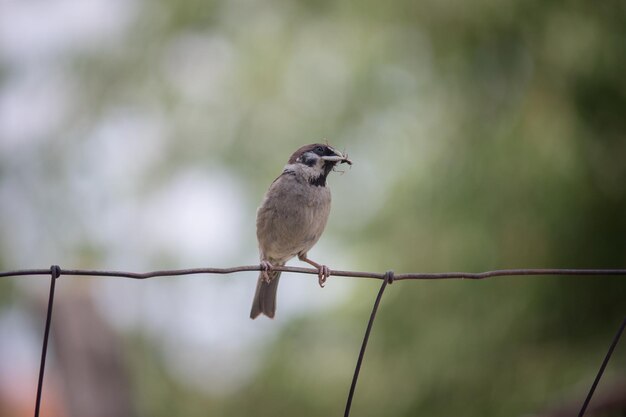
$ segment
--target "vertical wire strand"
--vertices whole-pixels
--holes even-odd
[[[38,275],[51,274],[51,280],[38,383],[35,410],[35,417],[39,416],[46,358],[51,321],[56,279],[62,274],[92,276],[111,276],[141,279],[162,276],[173,276],[206,273],[227,274],[244,271],[258,271],[260,267],[255,265],[226,268],[202,268],[175,270],[155,271],[143,273],[116,271],[71,270],[62,270],[58,265],[53,265],[49,270],[43,269],[37,269],[0,272],[0,277],[5,277],[25,275]],[[626,275],[626,269],[608,269],[588,270],[566,269],[518,269],[514,270],[505,270],[489,271],[481,273],[422,273],[400,274],[396,279],[431,279],[464,278],[477,279],[518,275]],[[342,276],[368,278],[382,278],[383,282],[379,291],[372,310],[359,354],[347,400],[344,417],[349,416],[353,398],[364,355],[375,317],[386,286],[394,282],[394,271],[389,271],[383,275],[369,272],[339,271],[333,271],[335,275]],[[583,417],[613,352],[626,326],[626,317],[615,335],[615,336],[604,359],[579,413],[577,417]],[[281,271],[301,273],[317,273],[317,271],[293,267],[282,267]]]
[[[596,376],[588,394],[584,402],[578,415],[578,417],[583,417],[598,384],[601,378],[613,352],[626,326],[626,317],[624,319],[615,335],[607,353]]]
[[[348,417],[350,413],[353,398],[355,391],[356,385],[360,371],[366,348],[376,314],[385,289],[387,285],[393,283],[393,278],[394,276],[393,271],[388,271],[385,275],[384,279],[377,296],[370,316],[364,337],[359,354],[353,377],[346,404],[344,415],[344,417]]]
[[[49,335],[51,322],[56,280],[60,275],[61,268],[54,264],[50,269],[51,279],[45,327],[41,358],[38,381],[36,401],[34,415],[35,417],[39,416],[43,383],[46,358],[48,346]]]

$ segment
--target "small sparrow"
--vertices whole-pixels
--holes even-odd
[[[330,210],[331,194],[326,184],[326,178],[336,165],[344,163],[352,164],[348,157],[329,145],[319,144],[312,144],[301,147],[292,154],[279,177],[271,184],[257,212],[256,226],[262,271],[259,276],[250,315],[253,320],[262,313],[273,319],[276,308],[276,295],[280,272],[272,269],[277,266],[282,266],[297,255],[299,260],[309,263],[319,270],[319,283],[322,288],[330,273],[330,269],[309,259],[306,254],[320,238],[326,225]]]

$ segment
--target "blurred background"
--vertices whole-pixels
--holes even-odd
[[[256,263],[255,210],[263,194],[295,148],[324,139],[350,155],[355,166],[330,178],[334,205],[327,231],[310,256],[336,269],[408,272],[478,271],[522,267],[625,268],[626,262],[626,9],[624,2],[453,0],[348,1],[136,0],[0,0],[0,269],[61,267],[145,271],[163,268],[222,267]],[[380,282],[332,277],[323,291],[312,276],[285,274],[280,284],[277,319],[248,319],[257,274],[164,278],[137,281],[114,278],[62,277],[58,284],[42,408],[42,416],[326,416],[342,414],[363,331]],[[525,277],[482,281],[402,282],[388,288],[373,331],[353,405],[354,416],[549,416],[579,408],[626,309],[626,282],[623,277]],[[32,416],[49,281],[45,276],[0,279],[0,416]],[[622,416],[626,407],[626,341],[619,345],[595,396],[589,415]]]

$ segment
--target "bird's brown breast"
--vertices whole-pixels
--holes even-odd
[[[282,174],[272,185],[268,191],[257,213],[257,236],[262,256],[276,262],[283,263],[300,253],[308,251],[319,239],[326,225],[330,210],[331,200],[330,190],[326,187],[313,186],[306,182],[301,181],[294,175]]]

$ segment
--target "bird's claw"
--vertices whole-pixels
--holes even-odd
[[[331,274],[331,272],[330,268],[325,265],[321,265],[318,271],[318,282],[321,288],[324,288],[327,278],[329,278]]]
[[[264,281],[268,284],[270,283],[271,279],[269,273],[273,270],[273,266],[269,261],[263,260],[260,263],[261,270],[261,274]]]

